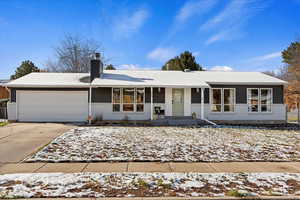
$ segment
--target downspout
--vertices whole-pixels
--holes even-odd
[[[92,107],[91,103],[92,93],[92,87],[90,82],[89,91],[89,100],[88,105],[89,103],[88,107],[89,105],[88,116],[89,114],[88,119],[89,124],[91,124],[92,118]]]
[[[209,120],[204,117],[204,89],[206,88],[201,88],[201,120],[205,121],[210,124],[216,126],[217,126],[217,124]]]
[[[153,87],[151,87],[151,107],[150,105],[151,109],[151,120],[153,120]]]
[[[201,119],[204,120],[204,88],[201,88]]]

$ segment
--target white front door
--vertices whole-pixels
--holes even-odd
[[[179,88],[173,88],[172,91],[172,115],[175,116],[184,116],[184,90],[183,88],[177,89]]]

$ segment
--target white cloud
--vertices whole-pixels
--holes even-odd
[[[116,69],[121,70],[155,70],[154,68],[144,67],[139,66],[141,65],[133,64],[122,64],[116,67],[118,68]]]
[[[173,57],[177,55],[176,54],[179,52],[174,48],[170,47],[164,48],[159,47],[150,52],[147,56],[148,58],[154,60],[164,62]]]
[[[267,55],[259,56],[251,59],[249,60],[256,61],[264,61],[276,58],[281,57],[281,52],[272,52],[274,53],[265,54]]]
[[[215,34],[208,38],[208,40],[206,40],[205,44],[208,45],[220,40],[225,40],[227,38],[228,34],[228,32],[224,31],[220,31],[222,32],[219,32]]]
[[[192,17],[192,16],[199,15],[203,14],[207,12],[216,4],[217,0],[189,0],[191,1],[187,1],[181,8],[175,18],[177,22],[183,22]]]
[[[210,44],[217,41],[224,40],[232,39],[236,39],[235,35],[236,36],[240,36],[241,28],[245,25],[248,20],[260,11],[266,7],[266,1],[258,0],[233,0],[227,4],[223,10],[218,14],[203,24],[200,28],[201,31],[212,31],[216,32],[206,41],[206,44]]]
[[[200,52],[198,51],[196,51],[191,54],[195,57],[196,57],[200,55]]]
[[[138,66],[140,65],[132,64],[121,64],[123,65],[119,65],[117,68],[117,69],[122,70],[135,70],[141,67]]]
[[[141,27],[142,27],[146,20],[149,16],[149,12],[145,9],[139,9],[137,10],[131,14],[124,15],[119,16],[116,20],[113,31],[114,31],[114,35],[118,38],[127,38],[131,36],[135,33],[138,32]]]
[[[232,68],[228,66],[215,66],[211,68],[210,67],[210,71],[233,71],[233,68]]]

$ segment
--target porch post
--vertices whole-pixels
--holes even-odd
[[[204,119],[204,88],[201,88],[201,119]]]
[[[90,85],[89,90],[89,103],[88,101],[89,105],[88,116],[88,120],[89,124],[91,124],[92,116],[92,109],[91,104],[92,92],[92,88]]]
[[[151,120],[153,120],[153,87],[151,87],[151,107],[150,105],[151,109]]]

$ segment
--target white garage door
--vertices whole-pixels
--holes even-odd
[[[18,109],[17,107],[18,119],[20,121],[29,121],[52,122],[65,122],[86,121],[88,117],[88,91],[25,91],[17,90],[17,97]]]

